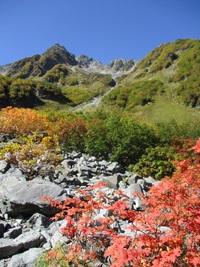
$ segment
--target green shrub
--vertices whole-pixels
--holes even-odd
[[[95,156],[100,159],[101,158],[108,159],[108,156],[111,150],[111,146],[107,137],[108,130],[106,124],[104,120],[96,118],[91,120],[87,123],[87,132],[85,138],[85,151],[90,154]]]
[[[51,69],[52,70],[47,71],[44,78],[47,82],[54,83],[58,83],[58,82],[62,84],[63,82],[65,85],[65,79],[66,77],[69,73],[69,71],[65,65],[59,64],[55,66]]]
[[[34,94],[35,88],[35,83],[31,81],[27,80],[19,79],[15,79],[17,80],[13,80],[13,81],[9,88],[9,94],[10,98],[20,99],[21,98],[29,98]]]
[[[173,164],[174,161],[178,159],[178,156],[175,151],[176,150],[171,147],[165,146],[158,146],[154,148],[147,148],[145,152],[145,153],[136,164],[131,166],[130,169],[132,171],[137,172],[142,175],[146,177],[151,176],[158,180],[165,177],[166,176],[172,176],[173,172],[175,171],[175,167]]]
[[[152,128],[142,124],[136,123],[133,119],[124,117],[124,118],[117,115],[115,116],[113,115],[104,120],[94,120],[89,123],[85,141],[86,148],[86,152],[97,156],[106,158],[112,161],[117,161],[121,164],[126,167],[132,163],[136,163],[145,151],[147,147],[150,147],[156,144],[158,140],[154,131]]]
[[[153,146],[158,142],[157,136],[152,128],[144,124],[140,124],[136,122],[131,118],[126,117],[122,118],[116,117],[113,116],[107,120],[107,125],[108,131],[107,135],[108,141],[111,145],[111,152],[110,159],[116,161],[120,163],[124,166],[128,166],[133,163],[136,163],[143,154],[146,148]]]
[[[56,258],[52,256],[51,259],[49,256],[48,258],[48,253],[51,253],[47,251],[47,252],[41,254],[38,258],[36,262],[35,267],[69,267],[69,265],[66,261],[64,257],[64,253],[61,248],[60,248],[59,252],[61,256],[58,258]]]

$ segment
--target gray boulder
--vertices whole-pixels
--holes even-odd
[[[51,207],[51,205],[47,202],[42,201],[42,197],[46,196],[50,196],[55,199],[65,200],[67,196],[65,191],[59,186],[51,182],[39,179],[35,179],[31,181],[20,181],[13,183],[10,186],[9,183],[5,183],[3,187],[0,187],[0,208],[2,213],[7,213],[10,217],[15,217],[19,215],[30,216],[35,213],[38,212],[47,216],[52,216],[58,211]]]
[[[45,238],[44,237],[40,232],[32,230],[29,231],[24,233],[20,235],[16,238],[15,237],[15,242],[21,244],[22,244],[21,250],[24,251],[28,250],[29,249],[34,247],[38,247],[45,242]]]
[[[41,214],[37,213],[36,213],[32,215],[26,223],[26,224],[29,228],[36,229],[45,229],[49,227],[49,226],[52,222],[49,218]]]
[[[2,165],[2,174],[0,171],[0,188],[3,187],[11,186],[11,185],[16,183],[17,182],[22,181],[26,181],[26,177],[22,172],[20,169],[12,167],[10,168],[4,173],[3,168],[5,171],[5,167],[4,169]]]
[[[21,226],[18,226],[11,228],[7,231],[5,232],[3,236],[6,238],[15,238],[19,236],[21,233],[22,235],[22,228]]]
[[[2,220],[0,220],[0,238],[3,237],[3,234],[6,229],[8,225],[8,223]]]
[[[108,186],[110,188],[117,189],[119,188],[119,184],[122,180],[122,175],[120,174],[113,174],[115,175],[104,177],[103,176],[102,181],[105,182],[106,186]]]
[[[0,173],[4,173],[2,174],[6,173],[6,171],[10,168],[10,164],[4,160],[0,160]]]
[[[44,249],[42,248],[31,248],[29,250],[19,254],[12,256],[12,257],[7,266],[8,267],[34,267],[38,258],[44,251]]]
[[[23,245],[23,243],[21,242],[17,242],[14,240],[7,239],[5,238],[1,238],[0,241],[0,259],[4,259],[13,255],[19,252]]]
[[[156,186],[159,182],[160,184],[160,181],[156,181],[153,177],[149,176],[149,177],[146,178],[146,176],[144,179],[147,187]]]

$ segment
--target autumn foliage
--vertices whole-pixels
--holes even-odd
[[[84,266],[93,266],[95,260],[108,266],[116,267],[131,266],[159,267],[184,266],[200,266],[200,188],[200,138],[190,151],[193,151],[193,159],[189,158],[176,163],[177,169],[172,178],[165,178],[158,185],[151,188],[149,197],[143,198],[145,206],[145,211],[141,212],[131,211],[126,203],[126,198],[121,191],[114,191],[112,196],[105,196],[106,188],[102,183],[82,190],[79,189],[75,197],[66,199],[64,203],[50,200],[51,204],[61,210],[54,219],[66,218],[66,225],[61,231],[72,241],[61,257],[68,263],[80,264],[84,262]],[[50,251],[50,253],[46,260],[60,256],[60,250]],[[113,225],[126,221],[126,228],[120,230]]]
[[[35,132],[46,131],[48,130],[50,126],[46,115],[43,115],[36,111],[31,109],[6,107],[2,109],[2,111],[0,119],[0,132],[2,133],[17,134],[29,134]]]

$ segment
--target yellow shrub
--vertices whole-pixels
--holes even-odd
[[[2,113],[0,119],[0,132],[4,133],[15,134],[28,134],[34,132],[48,131],[50,127],[50,123],[48,120],[46,115],[42,115],[37,111],[31,109],[7,107],[2,109]]]

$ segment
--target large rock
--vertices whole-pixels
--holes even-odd
[[[121,174],[113,174],[115,175],[104,177],[103,176],[102,181],[105,182],[106,186],[110,188],[116,189],[116,191],[119,187],[120,180],[121,182],[122,180],[123,179]]]
[[[19,236],[21,233],[22,235],[22,228],[21,226],[18,226],[11,228],[7,231],[5,232],[3,236],[6,238],[15,238]]]
[[[7,239],[5,238],[1,238],[0,241],[0,259],[4,259],[13,255],[19,252],[23,245],[23,243],[21,242],[17,242],[14,240]]]
[[[136,210],[143,210],[144,208],[144,206],[142,202],[141,196],[143,192],[143,190],[140,184],[135,184],[137,183],[129,185],[127,188],[126,188],[122,190],[123,192],[129,199],[127,202],[128,205],[129,203],[130,208]]]
[[[0,173],[0,191],[2,186],[3,187],[5,188],[11,186],[17,182],[22,181],[26,181],[26,177],[22,172],[20,169],[13,167],[9,167],[10,165],[3,161],[1,161],[0,165],[1,170]]]
[[[0,187],[0,208],[2,213],[7,213],[10,217],[15,217],[19,215],[29,216],[34,214],[34,213],[38,212],[47,216],[53,216],[58,210],[53,209],[49,203],[42,201],[42,197],[46,196],[50,196],[55,199],[65,200],[67,196],[65,191],[59,186],[53,183],[39,179],[35,179],[31,181],[19,181],[11,184],[7,183],[4,184],[4,187]]]
[[[45,229],[49,227],[49,226],[52,222],[49,218],[41,214],[37,213],[36,213],[32,215],[26,223],[27,226],[33,229]]]
[[[30,230],[30,231],[24,233],[18,236],[15,240],[16,243],[22,244],[21,250],[24,251],[28,250],[29,249],[34,247],[38,247],[46,241],[43,235],[39,232],[34,230]]]
[[[31,248],[29,250],[19,254],[13,256],[9,262],[7,266],[8,267],[34,267],[39,256],[40,255],[44,252],[44,249],[42,248]]]

